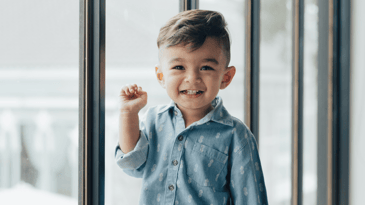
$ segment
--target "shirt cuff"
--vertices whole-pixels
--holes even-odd
[[[119,143],[117,144],[115,152],[115,158],[117,163],[120,168],[125,169],[130,169],[134,170],[139,168],[139,167],[145,163],[147,156],[148,146],[149,144],[146,137],[143,132],[140,132],[140,137],[134,149],[126,154],[122,152],[120,148]]]

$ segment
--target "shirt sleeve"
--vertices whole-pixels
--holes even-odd
[[[118,143],[115,150],[115,156],[116,162],[119,167],[123,169],[124,172],[131,176],[140,178],[142,177],[147,158],[148,154],[149,145],[147,133],[145,123],[147,112],[146,114],[140,122],[140,136],[138,141],[134,149],[126,154],[122,152]]]
[[[234,148],[232,151],[230,161],[230,179],[229,186],[231,197],[231,204],[254,205],[259,204],[268,205],[265,183],[256,142],[254,137],[250,131],[247,130],[243,132],[242,140],[234,146]]]

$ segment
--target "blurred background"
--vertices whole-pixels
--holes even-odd
[[[68,0],[63,1],[49,0],[18,0],[10,1],[0,0],[0,204],[4,205],[17,204],[77,204],[78,188],[78,98],[79,24],[79,1]]]
[[[39,204],[77,204],[78,188],[78,149],[79,33],[79,1],[67,0],[60,1],[52,0],[16,0],[10,1],[0,0],[0,204],[22,204],[32,202]],[[139,114],[144,114],[148,107],[160,104],[168,104],[170,100],[165,91],[157,82],[154,72],[154,66],[158,63],[156,42],[159,29],[170,18],[179,12],[179,1],[158,0],[148,1],[107,0],[106,5],[106,63],[105,170],[105,203],[109,205],[126,204],[138,204],[141,180],[127,176],[116,164],[114,158],[114,151],[118,138],[118,94],[121,87],[129,83],[138,83],[148,92],[148,104]],[[261,0],[260,71],[260,155],[264,172],[269,201],[273,205],[290,205],[291,189],[291,142],[292,10],[292,0]],[[318,85],[317,81],[318,63],[318,0],[305,0],[304,53],[304,176],[303,204],[308,205],[316,204],[317,188],[317,145]],[[365,6],[361,0],[352,0],[352,24],[351,111],[351,204],[361,204],[360,197],[364,190],[361,185],[365,180],[361,170],[365,170],[365,153],[360,145],[365,145],[365,131],[362,125],[365,123],[365,111],[362,107],[365,103],[364,83],[365,73],[365,40],[364,14],[358,9]],[[231,85],[219,93],[223,100],[225,106],[232,115],[243,121],[244,117],[245,11],[246,0],[199,0],[200,9],[217,10],[225,16],[231,36],[231,65],[236,66],[237,72]]]

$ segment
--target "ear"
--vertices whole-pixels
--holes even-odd
[[[231,82],[236,72],[236,68],[233,66],[226,68],[225,73],[222,80],[220,87],[220,89],[225,89]]]
[[[161,67],[160,69],[161,66],[157,65],[155,67],[155,73],[158,81],[160,85],[164,88],[165,88],[165,83],[162,71]]]

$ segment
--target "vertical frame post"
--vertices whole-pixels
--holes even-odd
[[[259,144],[259,92],[260,54],[260,0],[246,0],[246,13],[245,44],[245,101],[244,105],[245,115],[245,123],[250,129],[255,136],[258,144]]]
[[[292,85],[292,194],[291,205],[302,205],[303,178],[303,76],[304,42],[304,0],[293,0],[293,46]]]
[[[337,205],[349,203],[349,106],[350,52],[350,1],[342,0],[329,0],[325,1],[319,1],[319,49],[318,96],[318,160],[318,185],[317,204]]]
[[[199,0],[180,0],[179,8],[179,12],[190,10],[197,9],[199,9]]]
[[[105,153],[105,84],[105,0],[80,0],[80,37],[79,60],[79,73],[80,77],[79,84],[79,174],[79,205],[104,205]]]

